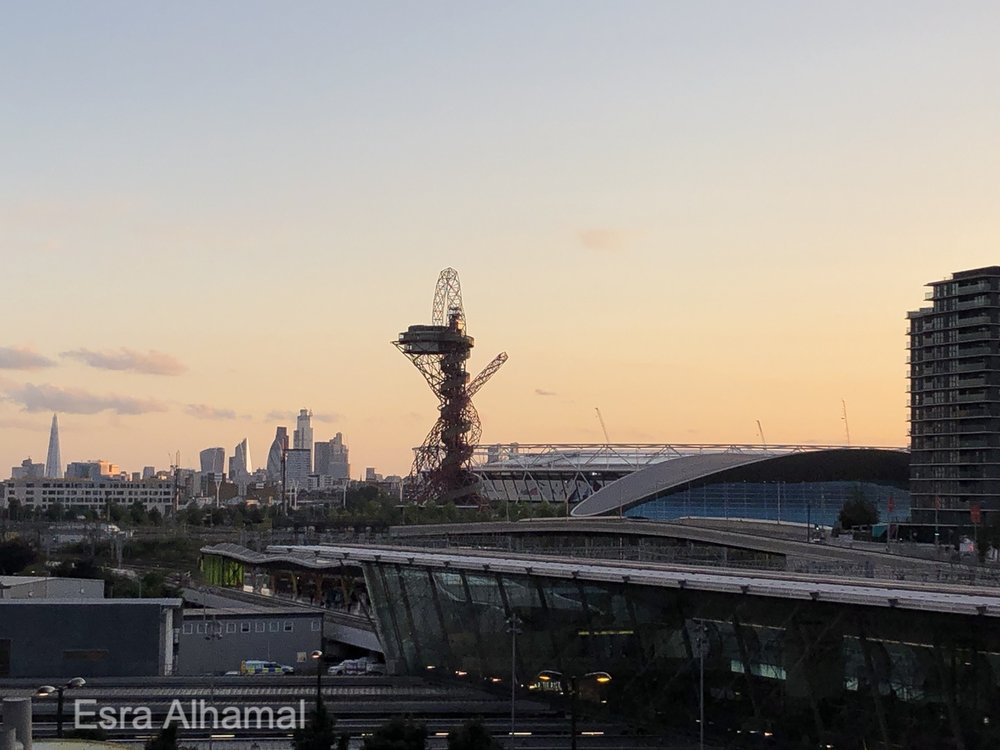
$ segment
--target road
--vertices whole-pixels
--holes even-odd
[[[251,717],[268,708],[277,716],[282,709],[299,717],[313,708],[316,694],[316,678],[284,676],[200,678],[91,679],[85,687],[65,692],[64,731],[72,731],[77,710],[82,725],[95,725],[103,717],[113,717],[115,725],[105,731],[110,740],[142,743],[154,734],[172,710],[175,722],[189,721],[193,726],[181,729],[182,744],[205,750],[279,750],[290,747],[291,732],[287,724],[260,727],[251,720],[241,727],[222,726],[227,707],[243,713],[252,707]],[[510,699],[475,686],[445,685],[414,678],[323,676],[323,699],[337,718],[337,731],[351,735],[354,747],[390,717],[409,715],[427,726],[430,749],[446,748],[446,735],[472,717],[482,718],[489,731],[510,748]],[[518,750],[544,750],[569,746],[568,719],[564,712],[540,700],[517,700],[514,745]],[[687,747],[687,742],[672,743],[663,738],[633,737],[625,725],[582,717],[579,722],[578,746],[583,750],[628,750],[653,747]],[[56,735],[56,700],[36,698],[33,703],[35,737],[42,739]],[[0,680],[0,697],[29,697],[44,680]],[[219,712],[218,724],[214,724],[212,706]],[[142,719],[143,708],[149,712],[150,719]]]

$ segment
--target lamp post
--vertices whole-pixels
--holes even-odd
[[[612,677],[609,673],[602,671],[589,672],[582,675],[573,675],[566,677],[560,672],[553,670],[544,670],[538,674],[538,679],[542,682],[558,682],[563,686],[568,681],[570,699],[571,741],[570,750],[577,750],[577,703],[578,683],[579,679],[592,680],[600,684],[605,684],[611,681]]]
[[[322,706],[322,660],[323,652],[320,650],[315,650],[310,653],[310,657],[316,662],[317,672],[316,695],[316,712],[318,717],[318,715]]]
[[[510,678],[511,682],[510,699],[510,746],[512,750],[514,746],[515,728],[515,722],[516,678],[516,636],[520,632],[521,619],[513,612],[507,620],[509,630],[511,634],[511,667]]]
[[[709,645],[707,635],[707,628],[705,622],[699,620],[695,620],[695,648],[697,652],[699,660],[699,746],[700,750],[704,750],[705,732],[705,701],[704,678],[704,665],[705,657]]]
[[[62,686],[43,685],[38,688],[35,694],[36,697],[50,697],[54,692],[57,696],[57,738],[63,738],[63,732],[64,690],[83,687],[87,682],[81,677],[74,677]]]
[[[211,622],[206,622],[206,632],[204,637],[206,641],[212,642],[223,638],[222,625],[213,615]],[[210,705],[214,707],[214,690],[215,670],[209,671],[209,682],[210,696],[209,701]],[[209,750],[213,750],[213,741],[211,733],[209,736]]]

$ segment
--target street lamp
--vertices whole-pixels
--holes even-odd
[[[579,679],[592,680],[600,684],[606,684],[612,680],[612,676],[604,671],[595,671],[586,673],[582,675],[572,675],[567,678],[560,672],[553,670],[544,670],[538,674],[537,679],[542,682],[557,682],[563,686],[568,679],[570,702],[571,734],[571,750],[577,750],[577,712],[576,708],[578,688]]]
[[[510,746],[512,750],[514,746],[515,728],[515,711],[516,689],[517,682],[516,677],[516,644],[517,634],[521,632],[520,627],[522,621],[515,612],[507,620],[508,628],[511,634],[511,680],[510,703]]]
[[[322,662],[323,652],[320,650],[313,650],[310,654],[310,658],[316,661],[317,673],[316,696],[316,710],[318,716],[322,705]]]
[[[50,697],[54,692],[57,696],[57,738],[63,738],[63,732],[64,691],[68,689],[80,688],[86,685],[86,681],[80,677],[74,677],[62,686],[43,685],[38,688],[35,693],[35,697]]]

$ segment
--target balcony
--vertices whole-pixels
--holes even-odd
[[[976,300],[960,301],[956,303],[952,309],[959,311],[975,309],[981,309],[987,307],[993,307],[998,306],[991,300],[988,299],[984,300],[978,299]]]
[[[965,327],[987,325],[991,324],[993,322],[992,317],[988,314],[982,314],[980,315],[972,316],[961,318],[963,317],[958,318],[955,327]]]
[[[965,295],[981,292],[987,292],[991,291],[991,284],[987,281],[979,281],[967,284],[957,283],[955,294],[964,296]]]
[[[989,330],[983,330],[974,332],[960,333],[954,336],[954,341],[959,342],[989,340],[994,337],[993,333]]]

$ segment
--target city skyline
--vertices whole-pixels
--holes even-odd
[[[113,2],[97,8],[66,4],[10,6],[0,33],[0,63],[12,74],[0,136],[13,145],[0,182],[0,238],[9,285],[0,308],[9,325],[0,340],[0,462],[44,458],[52,413],[58,413],[63,462],[103,458],[135,471],[181,452],[183,465],[197,466],[199,450],[248,440],[261,467],[278,424],[291,428],[302,405],[312,409],[316,437],[349,436],[355,477],[367,466],[405,476],[438,402],[389,343],[409,325],[430,322],[428,290],[446,265],[461,273],[475,373],[502,349],[511,360],[476,400],[486,443],[604,442],[597,406],[612,442],[759,443],[758,419],[768,443],[845,443],[844,401],[853,444],[906,446],[906,312],[921,305],[926,283],[960,270],[996,265],[999,104],[989,97],[1000,62],[990,31],[1000,20],[1000,8],[989,3],[881,5],[843,2],[826,6],[634,3],[627,12],[596,2],[486,7],[460,4],[272,7],[261,3],[149,6]]]

